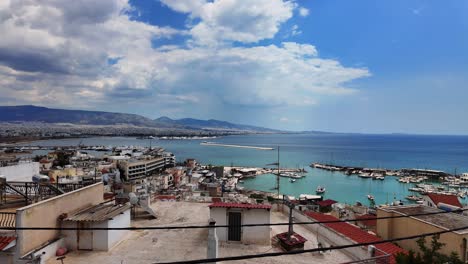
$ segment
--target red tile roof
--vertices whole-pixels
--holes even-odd
[[[237,203],[233,203],[215,202],[217,203],[210,204],[209,207],[212,208],[237,208],[256,209],[271,209],[271,205],[257,204],[251,204]]]
[[[455,206],[462,208],[463,207],[459,200],[458,200],[457,196],[453,195],[439,194],[431,193],[427,193],[428,196],[433,202],[436,206],[440,203],[443,203]]]
[[[0,236],[0,251],[7,247],[9,244],[15,240],[16,240],[16,237],[8,236]]]
[[[369,233],[355,226],[348,223],[342,222],[337,223],[329,223],[323,224],[333,230],[345,236],[358,243],[367,243],[372,242],[381,241],[381,239],[375,235]],[[406,251],[392,243],[386,243],[376,244],[375,246],[376,248],[393,256],[399,253],[406,253]],[[318,221],[331,221],[340,220],[333,216],[319,213],[315,212],[306,212],[305,214],[310,217]],[[392,257],[391,263],[395,263],[394,257]]]
[[[328,199],[323,201],[318,201],[317,204],[322,207],[325,207],[330,206],[338,202],[330,199]]]

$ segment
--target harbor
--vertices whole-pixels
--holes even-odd
[[[456,137],[446,139],[438,137],[411,137],[415,145],[424,146],[419,150],[427,154],[412,153],[409,149],[416,147],[411,144],[400,145],[393,142],[391,148],[375,142],[392,141],[402,137],[379,136],[380,141],[376,141],[375,137],[355,135],[338,136],[334,135],[309,136],[301,135],[244,135],[217,138],[217,143],[228,145],[261,146],[280,146],[281,150],[280,156],[281,162],[280,173],[287,176],[287,168],[296,170],[310,165],[312,161],[330,161],[321,163],[330,165],[335,168],[328,170],[312,167],[306,168],[307,172],[298,173],[302,178],[280,177],[281,193],[298,197],[301,194],[315,194],[317,187],[322,186],[327,189],[323,196],[344,203],[353,204],[358,201],[365,204],[369,202],[367,195],[372,193],[376,204],[391,203],[394,199],[410,202],[406,197],[412,195],[422,195],[409,190],[415,183],[401,183],[396,180],[404,177],[388,177],[393,176],[401,176],[398,172],[403,168],[419,167],[442,171],[454,171],[455,167],[460,173],[468,171],[464,152],[456,155],[452,147],[468,149],[468,138]],[[267,166],[277,161],[277,151],[261,151],[245,148],[217,147],[209,148],[201,144],[201,140],[160,140],[153,144],[173,152],[179,161],[194,157],[204,164],[223,165],[227,167],[258,168],[259,176],[244,177],[238,185],[249,190],[254,190],[277,193],[274,189],[277,178],[277,165]],[[88,138],[43,140],[26,143],[16,144],[16,148],[31,152],[29,156],[46,154],[47,149],[73,149],[80,145],[89,150],[83,150],[97,157],[106,153],[97,149],[108,149],[119,146],[123,148],[151,147],[151,140],[142,140],[130,137],[90,137]],[[374,180],[353,174],[347,175],[347,171],[332,164],[352,164],[357,168],[386,168],[384,180]],[[434,149],[429,142],[446,140],[447,144]],[[365,149],[359,149],[362,144],[378,150],[370,156]],[[429,180],[425,182],[442,185],[439,179]],[[422,178],[413,177],[412,181],[421,181]],[[454,188],[444,184],[446,190]],[[392,153],[392,157],[388,157],[386,153]],[[453,181],[452,186],[458,182]]]
[[[223,144],[213,142],[209,142],[203,141],[205,142],[200,143],[200,145],[211,146],[229,147],[236,148],[243,148],[261,150],[274,150],[274,148],[268,147],[247,146],[243,145],[239,145]]]

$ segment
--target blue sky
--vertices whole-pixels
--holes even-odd
[[[165,115],[174,118],[191,117],[205,119],[213,118],[235,122],[291,130],[320,130],[344,132],[386,133],[468,134],[468,123],[465,116],[468,110],[468,1],[412,1],[408,0],[376,1],[349,1],[327,0],[301,1],[269,0],[248,1],[238,0],[173,0],[129,1],[125,0],[81,1],[7,1],[0,2],[0,30],[3,34],[0,43],[0,105],[32,104],[60,108],[85,109],[137,113],[153,118]]]

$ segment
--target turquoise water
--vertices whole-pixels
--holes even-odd
[[[383,181],[374,181],[353,176],[347,176],[338,172],[330,172],[307,167],[311,162],[324,162],[350,166],[377,167],[397,169],[402,168],[422,168],[442,170],[452,173],[468,172],[468,136],[426,136],[404,135],[352,135],[346,134],[312,135],[257,135],[231,136],[208,140],[215,142],[230,144],[274,147],[280,146],[280,155],[281,167],[304,167],[308,172],[305,178],[299,179],[294,183],[290,183],[285,177],[281,179],[281,193],[292,195],[298,195],[304,193],[315,193],[315,189],[319,185],[325,186],[327,190],[325,197],[343,202],[352,203],[359,201],[367,204],[367,194],[372,192],[378,204],[392,201],[394,197],[401,200],[407,195],[410,184],[401,184],[392,177],[388,177]],[[152,146],[158,145],[165,148],[175,154],[179,162],[189,158],[195,158],[204,164],[265,167],[269,163],[277,162],[277,151],[271,151],[200,145],[201,140],[152,140]],[[151,140],[142,140],[126,137],[95,137],[91,138],[39,141],[28,143],[32,145],[77,145],[81,142],[86,145],[103,145],[107,146],[134,145],[149,146]],[[274,187],[275,179],[274,175],[264,175],[245,181],[244,186],[248,188],[269,191]]]

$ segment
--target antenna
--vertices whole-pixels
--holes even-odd
[[[277,196],[279,200],[280,190],[280,146],[278,146],[277,161],[278,168],[277,181]]]

